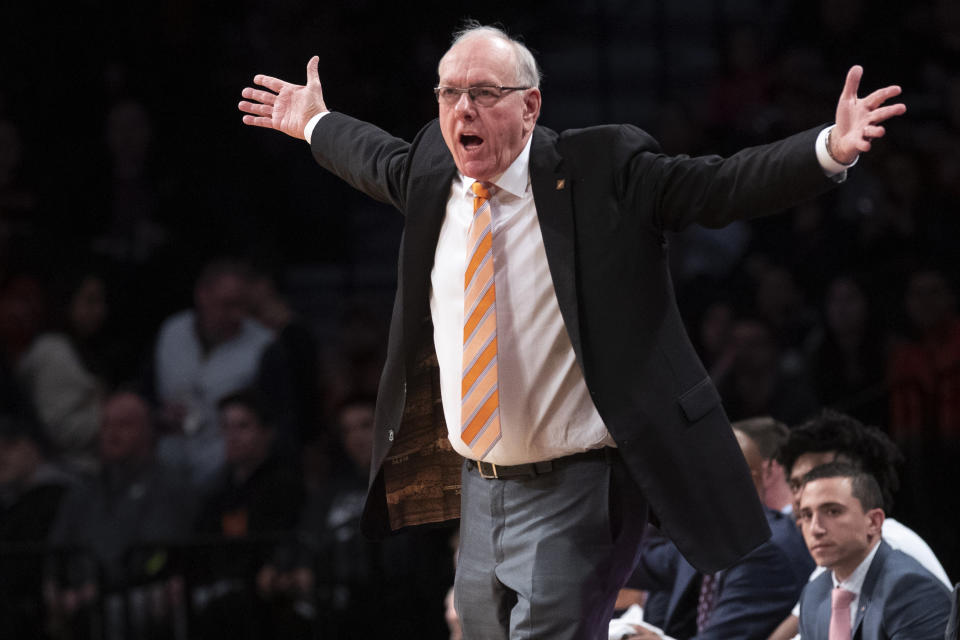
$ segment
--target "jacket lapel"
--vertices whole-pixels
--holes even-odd
[[[859,595],[859,599],[858,606],[851,631],[851,637],[856,638],[866,612],[871,602],[873,592],[886,560],[891,548],[882,539],[872,561],[864,580],[863,586]]]
[[[404,314],[404,343],[409,347],[406,354],[408,366],[416,350],[415,343],[423,326],[429,326],[429,293],[431,285],[430,273],[433,267],[439,233],[444,219],[451,182],[456,174],[456,168],[446,148],[436,150],[439,156],[431,171],[416,177],[412,180],[405,209],[405,224],[401,250],[400,271],[397,278],[402,287]]]
[[[530,158],[530,176],[537,214],[543,237],[548,264],[562,316],[578,362],[583,366],[575,274],[575,231],[573,209],[571,198],[573,185],[562,158],[556,148],[556,133],[537,126],[533,134]]]

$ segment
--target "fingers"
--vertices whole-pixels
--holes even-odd
[[[854,65],[848,72],[843,90],[841,96],[841,100],[852,100],[856,98],[863,72],[863,68],[859,65]]]
[[[318,70],[319,56],[314,55],[308,62],[306,68],[307,82],[309,85],[314,83],[319,84],[320,82]]]
[[[278,93],[287,86],[291,86],[291,84],[275,77],[259,74],[254,77],[254,83],[258,85],[266,87],[276,93]]]
[[[247,125],[255,126],[273,129],[274,128],[272,119],[267,117],[257,117],[250,115],[245,115],[242,119],[243,123]]]
[[[262,116],[271,117],[273,112],[273,106],[248,102],[246,101],[241,101],[238,105],[239,110],[250,114]]]
[[[243,97],[248,99],[255,100],[260,103],[270,105],[274,104],[277,96],[273,93],[248,87],[243,89],[242,94]]]
[[[901,86],[893,85],[875,91],[862,99],[862,102],[870,109],[875,109],[891,98],[892,98],[898,95],[902,92]]]
[[[871,111],[869,115],[869,120],[871,124],[874,124],[882,122],[890,118],[901,115],[906,112],[906,106],[901,103],[885,106]]]

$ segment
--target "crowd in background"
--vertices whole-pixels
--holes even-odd
[[[435,64],[464,8],[437,8],[429,19],[407,7],[275,5],[250,1],[225,12],[195,2],[156,3],[148,9],[87,2],[45,13],[42,4],[18,3],[0,28],[0,415],[0,536],[8,575],[29,575],[38,562],[28,544],[48,539],[74,552],[45,562],[35,581],[6,580],[6,594],[45,589],[51,619],[72,614],[122,584],[151,585],[142,598],[185,603],[212,616],[211,630],[231,629],[216,612],[233,598],[254,598],[259,617],[297,633],[319,620],[369,635],[390,613],[392,634],[403,619],[416,637],[443,637],[442,599],[450,580],[449,530],[375,545],[360,540],[354,526],[365,485],[370,423],[385,335],[401,219],[351,193],[314,166],[305,147],[243,128],[234,104],[255,70],[296,79],[309,56],[318,52],[329,104],[408,138],[434,113]],[[954,248],[960,224],[960,8],[948,0],[867,7],[866,1],[627,3],[552,2],[549,15],[495,2],[481,15],[523,35],[544,66],[543,92],[553,96],[540,124],[556,128],[631,121],[653,133],[668,153],[725,153],[832,119],[832,101],[850,63],[865,65],[864,88],[900,83],[909,110],[837,190],[784,214],[717,230],[692,229],[668,238],[676,291],[692,337],[733,421],[767,414],[793,428],[827,406],[884,430],[904,454],[896,513],[930,544],[950,576],[960,575],[956,492],[960,446],[960,264]],[[183,595],[183,566],[192,566],[190,595]]]

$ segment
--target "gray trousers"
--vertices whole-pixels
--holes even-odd
[[[460,546],[454,594],[465,640],[541,639],[546,640],[595,640],[605,638],[618,591],[635,568],[648,505],[614,448],[607,455],[559,461],[551,472],[536,476],[506,479],[483,479],[469,460],[463,470]]]

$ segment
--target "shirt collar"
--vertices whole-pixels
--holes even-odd
[[[880,546],[880,541],[878,541],[864,559],[850,575],[845,581],[838,582],[835,574],[831,571],[831,577],[835,588],[842,588],[855,593],[859,596],[863,586],[869,568]]]
[[[531,134],[521,152],[509,167],[501,174],[494,177],[491,181],[500,191],[504,191],[515,197],[522,197],[529,184],[529,159],[533,135]],[[458,172],[461,188],[464,194],[473,197],[471,187],[475,180]]]

